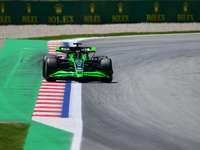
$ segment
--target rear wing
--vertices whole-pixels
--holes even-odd
[[[96,47],[62,47],[56,46],[55,48],[56,52],[61,52],[65,53],[72,52],[82,52],[91,53],[95,53],[96,51]]]

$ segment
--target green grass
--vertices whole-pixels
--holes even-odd
[[[0,124],[0,150],[22,150],[23,148],[28,131],[30,125],[28,124],[12,124],[8,123],[10,124]]]
[[[200,33],[200,31],[176,31],[172,32],[139,32],[141,33],[135,32],[120,33],[116,33],[102,34],[84,34],[70,35],[66,35],[52,36],[40,37],[34,38],[30,38],[28,39],[39,40],[56,40],[67,39],[80,38],[95,37],[101,37],[116,36],[124,36],[139,35],[144,35],[159,34],[173,34],[188,33]]]

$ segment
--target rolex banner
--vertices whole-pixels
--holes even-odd
[[[180,0],[166,1],[161,1],[76,1],[54,2],[42,2],[20,1],[0,1],[0,24],[94,24],[117,23],[128,23],[151,22],[200,22],[200,1],[182,1]]]

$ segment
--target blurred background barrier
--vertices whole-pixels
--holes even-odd
[[[93,24],[128,23],[153,22],[200,22],[200,1],[183,1],[179,0],[167,1],[157,1],[151,0],[149,1],[67,1],[49,2],[41,1],[43,2],[35,1],[0,1],[0,24]]]

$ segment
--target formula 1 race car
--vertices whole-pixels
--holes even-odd
[[[103,82],[111,82],[113,78],[113,72],[112,63],[111,59],[106,56],[100,56],[94,57],[94,56],[96,52],[96,48],[94,47],[80,47],[78,46],[82,43],[72,43],[77,46],[75,47],[60,47],[56,46],[55,48],[56,52],[61,52],[66,53],[65,59],[61,57],[63,56],[53,55],[45,55],[43,58],[43,77],[49,82],[54,82],[57,80],[95,80],[99,80]],[[93,53],[93,56],[89,57],[89,53]]]

